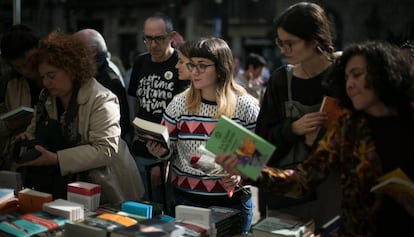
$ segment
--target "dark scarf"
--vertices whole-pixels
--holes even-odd
[[[40,140],[49,150],[55,152],[58,150],[67,148],[79,145],[80,141],[80,136],[78,132],[78,106],[77,99],[78,89],[74,90],[70,99],[69,105],[67,109],[60,117],[59,121],[51,119],[48,114],[45,105],[46,101],[49,94],[47,89],[43,89],[40,95],[37,108],[36,121],[37,121],[36,128],[36,138]]]

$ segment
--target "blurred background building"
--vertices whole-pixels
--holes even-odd
[[[142,27],[144,19],[155,11],[165,12],[173,18],[176,30],[186,39],[193,39],[203,36],[216,36],[224,38],[231,46],[235,56],[242,58],[252,52],[258,53],[264,56],[276,66],[280,63],[281,58],[277,49],[273,44],[275,33],[272,26],[273,20],[279,13],[290,5],[300,1],[288,0],[0,0],[0,34],[13,24],[16,20],[28,25],[42,36],[53,30],[58,29],[70,33],[85,28],[93,28],[99,31],[106,40],[111,54],[120,57],[127,68],[129,52],[134,49],[146,51],[142,40]],[[331,21],[336,49],[340,50],[343,46],[351,42],[369,39],[381,39],[400,44],[405,40],[414,38],[414,0],[358,0],[336,1],[322,0],[313,2],[322,5],[327,12]]]

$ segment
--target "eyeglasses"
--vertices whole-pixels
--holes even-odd
[[[194,64],[190,62],[188,63],[186,63],[186,65],[187,69],[191,72],[193,72],[194,69],[198,69],[196,70],[200,73],[204,73],[208,67],[213,66],[215,66],[215,64]]]
[[[169,37],[169,34],[167,34],[163,36],[149,36],[145,35],[143,38],[143,42],[146,44],[150,45],[153,41],[157,44],[163,43],[166,39],[167,38]]]
[[[291,53],[292,51],[292,46],[298,43],[301,40],[280,40],[279,38],[275,38],[275,43],[279,49],[283,49],[286,53]]]

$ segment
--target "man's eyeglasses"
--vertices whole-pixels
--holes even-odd
[[[161,36],[149,36],[145,35],[143,38],[143,42],[146,44],[150,45],[153,41],[157,44],[163,43],[166,39],[167,38],[169,37],[169,34]]]
[[[291,53],[292,51],[292,46],[298,43],[301,40],[280,40],[279,38],[275,38],[275,43],[279,49],[283,49],[285,52],[286,53]]]
[[[188,63],[186,63],[186,65],[187,69],[191,72],[193,72],[194,69],[198,69],[196,70],[200,73],[204,73],[208,67],[213,66],[215,66],[215,64],[194,64],[190,62]]]

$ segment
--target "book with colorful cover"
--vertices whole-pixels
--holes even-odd
[[[66,222],[70,220],[65,218],[57,216],[44,212],[35,212],[33,213],[29,213],[19,216],[20,219],[23,219],[43,226],[47,228],[47,230],[53,230],[64,226]]]
[[[266,164],[276,148],[275,146],[253,132],[225,116],[221,116],[218,121],[215,128],[205,146],[205,148],[216,155],[223,153],[230,153],[236,155],[239,161],[236,167],[242,174],[254,180],[258,178],[262,169]]]
[[[402,192],[407,193],[414,198],[414,183],[404,172],[404,171],[399,168],[397,168],[378,178],[379,183],[371,188],[371,192],[379,193],[386,192],[394,192],[392,193]]]
[[[33,236],[40,233],[47,231],[48,229],[42,225],[34,223],[33,222],[22,219],[15,219],[17,220],[9,221],[2,221],[0,224],[0,231],[2,231],[17,237],[26,237]]]

